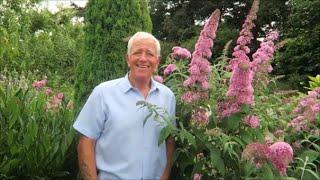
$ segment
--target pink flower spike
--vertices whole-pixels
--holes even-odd
[[[185,48],[180,47],[176,46],[172,48],[173,53],[171,54],[172,58],[179,59],[179,58],[186,59],[190,59],[191,57],[191,53]]]
[[[218,27],[220,16],[221,13],[219,9],[216,9],[211,15],[208,20],[205,24],[195,45],[195,50],[192,55],[191,64],[190,62],[188,71],[191,75],[184,81],[183,86],[186,87],[190,87],[194,85],[198,86],[204,91],[208,90],[208,82],[204,82],[204,81],[208,81],[208,77],[210,73],[211,69],[210,67],[210,63],[208,60],[212,55],[213,40],[215,39],[215,33]]]

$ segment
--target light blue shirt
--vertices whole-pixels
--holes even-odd
[[[152,80],[151,84],[151,88],[146,99],[139,91],[131,85],[127,74],[125,77],[105,82],[95,87],[79,115],[73,126],[80,133],[88,137],[96,140],[96,146],[95,150],[96,156],[96,165],[99,172],[98,177],[100,179],[160,179],[166,165],[166,147],[165,142],[158,147],[158,140],[159,134],[162,128],[156,120],[150,119],[143,126],[143,121],[149,113],[148,109],[136,105],[137,101],[144,100],[150,103],[164,108],[168,111],[169,115],[175,115],[175,97],[171,90],[164,85]]]

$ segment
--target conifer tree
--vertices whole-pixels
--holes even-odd
[[[82,56],[77,66],[75,88],[75,111],[78,112],[95,86],[104,81],[114,79],[123,76],[127,70],[125,60],[124,58],[126,53],[127,39],[137,31],[144,31],[151,32],[152,26],[149,14],[146,0],[89,0],[86,8],[85,21],[85,38]]]

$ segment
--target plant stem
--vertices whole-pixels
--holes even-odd
[[[303,179],[305,168],[307,164],[308,160],[308,156],[306,156],[306,161],[305,159],[303,169],[300,180],[304,180]]]

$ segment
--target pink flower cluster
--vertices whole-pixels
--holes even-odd
[[[202,174],[197,173],[195,174],[194,175],[193,180],[201,180],[202,176]]]
[[[285,175],[286,173],[286,169],[290,162],[292,161],[293,157],[293,150],[292,148],[288,143],[284,142],[277,142],[269,146],[269,154],[268,156],[271,161],[272,162],[274,167],[278,170],[281,176]]]
[[[255,142],[254,143],[248,144],[245,148],[242,153],[242,159],[244,160],[251,161],[255,164],[257,168],[261,168],[267,161],[268,160],[268,156],[269,152],[268,145]]]
[[[172,58],[179,59],[190,59],[191,57],[191,53],[185,48],[180,47],[176,46],[172,48],[172,52],[173,51],[171,55]]]
[[[47,107],[46,108],[47,110],[51,109],[55,109],[58,108],[62,101],[64,97],[64,94],[61,92],[53,96],[51,100],[47,103]]]
[[[181,96],[181,100],[184,102],[189,103],[200,100],[201,99],[208,99],[208,92],[192,91],[188,91],[186,92]]]
[[[240,111],[240,106],[236,101],[235,103],[235,99],[229,99],[222,101],[218,102],[216,109],[217,113],[217,117],[220,119],[224,118],[225,117],[229,117],[231,115]]]
[[[288,122],[288,127],[292,127],[295,132],[306,131],[310,130],[310,125],[314,124],[317,116],[320,112],[320,87],[317,88],[311,91],[309,91],[307,96],[301,99],[298,105],[294,111],[297,114],[295,118],[289,123]]]
[[[243,120],[245,124],[246,124],[252,128],[256,128],[260,125],[260,121],[258,117],[253,115],[248,115],[243,119],[245,120]]]
[[[207,59],[211,57],[212,53],[211,54],[211,49],[213,46],[213,40],[215,39],[216,35],[215,33],[217,29],[219,23],[220,15],[220,11],[221,10],[217,9],[212,14],[201,32],[197,42],[195,46],[195,50],[192,55],[192,59],[190,65],[189,63],[189,68],[188,73],[189,71],[190,75],[184,82],[183,85],[186,87],[190,87],[196,84],[198,82],[202,90],[207,90],[209,86],[208,81],[208,77],[211,70],[209,61]]]
[[[163,81],[164,81],[162,77],[158,75],[157,75],[153,77],[155,81],[160,82],[158,83],[163,83]]]
[[[269,146],[265,144],[255,142],[248,145],[247,145],[242,154],[242,159],[246,160],[251,161],[255,164],[257,168],[264,166],[262,165],[268,161],[272,163],[275,168],[280,174],[282,176],[286,174],[286,169],[290,162],[292,162],[293,158],[293,150],[291,146],[288,143],[284,142],[277,142]]]
[[[193,111],[192,118],[193,122],[198,125],[200,126],[204,126],[208,124],[209,122],[209,113],[206,108],[199,107],[194,113]]]
[[[32,84],[32,87],[36,88],[37,90],[44,86],[46,86],[47,82],[48,81],[44,79],[44,80],[37,81]]]
[[[164,75],[166,76],[174,72],[177,68],[175,64],[169,64],[164,70]]]
[[[64,98],[64,93],[60,92],[61,93],[54,94],[53,90],[49,87],[47,87],[44,91],[45,94],[49,100],[46,104],[46,107],[43,107],[47,110],[46,111],[52,110],[54,111],[58,110],[59,106],[60,106],[62,101]],[[32,86],[36,89],[36,93],[39,94],[39,90],[43,87],[47,85],[47,80],[41,80],[33,83]],[[67,109],[71,109],[73,108],[73,104],[72,101],[69,101],[67,105]]]
[[[48,96],[53,93],[52,89],[51,88],[47,88],[45,91],[45,94]]]
[[[260,47],[253,55],[253,60],[251,65],[254,72],[270,73],[273,69],[270,63],[270,58],[271,60],[276,49],[276,47],[273,41],[274,41],[278,38],[279,34],[277,31],[271,31],[264,40],[265,41],[261,42]]]

